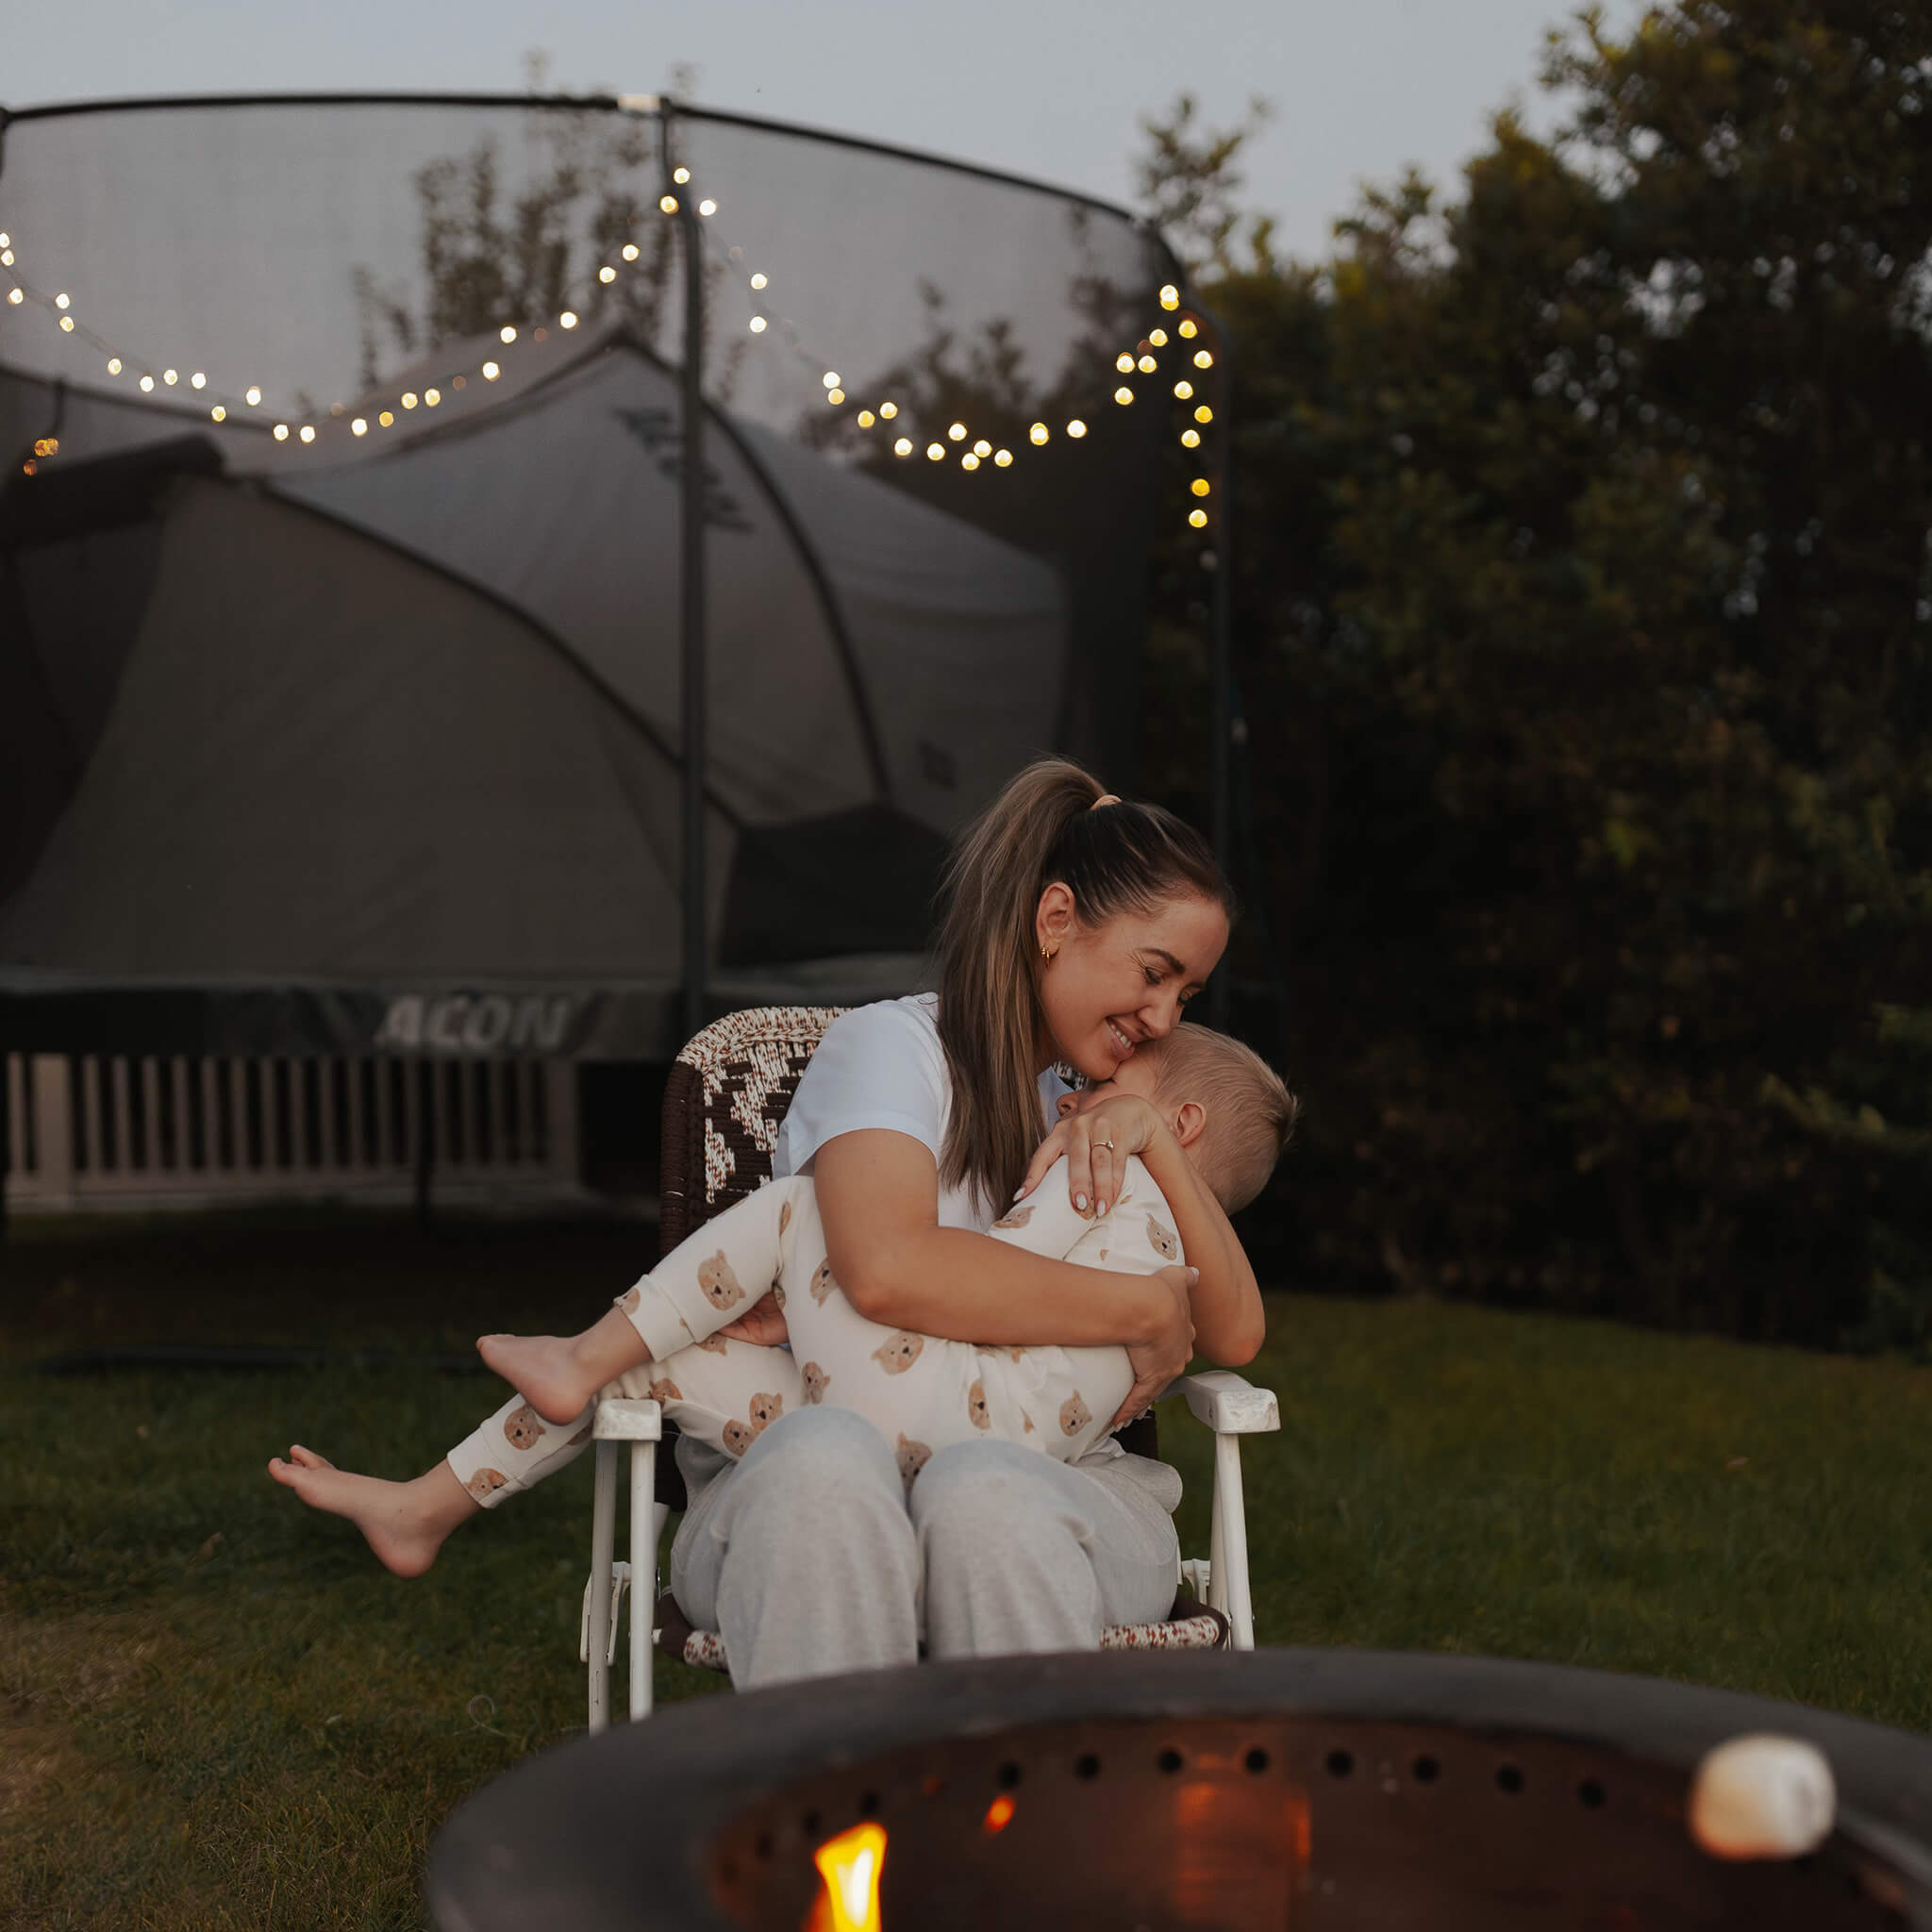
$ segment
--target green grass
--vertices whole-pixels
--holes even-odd
[[[57,1380],[25,1373],[53,1348],[126,1340],[265,1339],[448,1348],[494,1324],[555,1325],[626,1280],[649,1238],[633,1229],[458,1230],[425,1242],[406,1229],[325,1224],[125,1231],[109,1240],[41,1232],[0,1252],[7,1286],[0,1438],[0,1924],[25,1927],[381,1927],[420,1925],[420,1863],[440,1819],[473,1786],[584,1723],[575,1639],[588,1540],[589,1462],[458,1539],[429,1578],[405,1586],[380,1573],[346,1526],[311,1517],[261,1474],[265,1457],[296,1437],[353,1465],[398,1474],[423,1467],[497,1399],[488,1379],[391,1369],[244,1374],[143,1371]],[[1284,1431],[1245,1445],[1258,1629],[1263,1641],[1399,1647],[1537,1657],[1724,1684],[1931,1730],[1932,1372],[1419,1303],[1367,1305],[1273,1297],[1270,1346],[1251,1374],[1282,1394]],[[1166,1445],[1189,1475],[1183,1546],[1206,1550],[1208,1437],[1175,1419]],[[717,1681],[658,1668],[662,1694],[714,1689]]]

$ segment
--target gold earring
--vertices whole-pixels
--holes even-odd
[[[1054,950],[1049,949],[1043,942],[1041,947],[1041,952],[1043,962],[1050,962],[1055,955]]]

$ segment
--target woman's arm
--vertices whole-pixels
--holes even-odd
[[[816,1151],[813,1176],[833,1274],[858,1313],[884,1324],[957,1341],[1009,1344],[1127,1345],[1138,1357],[1148,1352],[1168,1367],[1166,1380],[1184,1371],[1191,1344],[1191,1324],[1166,1275],[1123,1276],[1036,1256],[978,1233],[937,1224],[938,1170],[930,1150],[911,1136],[883,1129],[861,1129],[835,1137]]]
[[[1069,1156],[1069,1190],[1096,1201],[1098,1213],[1115,1201],[1126,1156],[1138,1153],[1173,1208],[1186,1260],[1199,1271],[1191,1300],[1199,1349],[1216,1364],[1241,1368],[1253,1359],[1265,1337],[1265,1319],[1257,1283],[1239,1240],[1218,1200],[1202,1180],[1190,1156],[1151,1104],[1138,1095],[1124,1093],[1103,1100],[1084,1113],[1063,1118],[1034,1156],[1021,1191],[1027,1194],[1060,1154]]]

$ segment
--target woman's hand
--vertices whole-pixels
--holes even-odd
[[[1198,1271],[1187,1266],[1168,1266],[1156,1274],[1174,1297],[1170,1319],[1156,1337],[1146,1342],[1127,1345],[1127,1355],[1137,1379],[1108,1426],[1117,1429],[1144,1412],[1177,1376],[1185,1372],[1193,1353],[1194,1331],[1190,1297]]]
[[[1143,1096],[1121,1092],[1098,1101],[1090,1108],[1064,1116],[1037,1150],[1014,1199],[1025,1197],[1062,1153],[1068,1157],[1070,1194],[1075,1208],[1087,1219],[1107,1211],[1116,1203],[1127,1157],[1143,1152],[1167,1128],[1156,1108]]]
[[[775,1291],[768,1291],[743,1314],[716,1331],[721,1336],[761,1346],[772,1346],[783,1343],[789,1339],[789,1329]]]

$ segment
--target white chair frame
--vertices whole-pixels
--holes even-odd
[[[654,1613],[658,1598],[657,1552],[670,1510],[655,1494],[656,1457],[662,1436],[662,1409],[656,1400],[612,1397],[598,1403],[593,1426],[595,1458],[591,1562],[580,1628],[580,1657],[589,1670],[589,1729],[600,1733],[609,1724],[609,1686],[623,1598],[629,1594],[628,1703],[632,1720],[647,1717],[653,1707]],[[1209,1557],[1183,1561],[1182,1575],[1201,1601],[1228,1619],[1231,1648],[1251,1651],[1254,1638],[1246,1526],[1239,1443],[1243,1435],[1276,1431],[1281,1427],[1276,1395],[1228,1371],[1212,1371],[1177,1379],[1163,1398],[1181,1396],[1191,1413],[1215,1434],[1215,1453]],[[615,1559],[615,1533],[618,1448],[623,1441],[631,1444],[628,1561]]]

